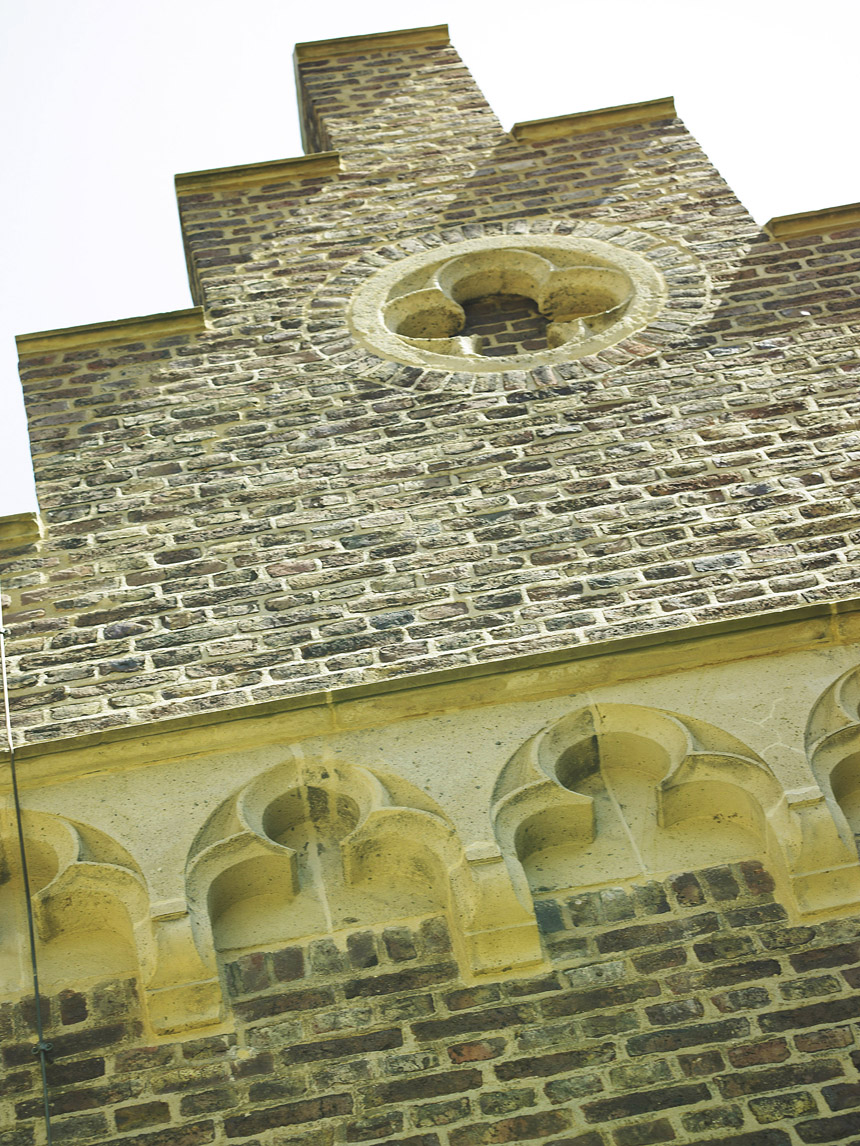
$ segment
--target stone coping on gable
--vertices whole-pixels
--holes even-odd
[[[0,516],[0,550],[3,550],[29,544],[41,538],[43,533],[42,520],[38,510],[32,510],[8,515]]]
[[[16,337],[19,357],[113,344],[158,339],[177,334],[196,334],[205,330],[205,317],[201,305],[187,309],[23,334]]]
[[[647,101],[609,107],[537,120],[514,123],[510,133],[517,142],[538,142],[567,135],[580,134],[611,127],[648,122],[659,119],[671,119],[677,116],[673,97],[669,96]]]
[[[222,168],[208,169],[177,174],[174,179],[177,196],[206,192],[238,189],[337,174],[340,170],[340,156],[338,152],[322,152],[313,154]]]
[[[807,212],[803,212],[771,218],[764,225],[764,229],[774,240],[781,240],[821,235],[837,230],[856,228],[860,227],[860,203],[851,203]]]
[[[294,55],[297,63],[327,59],[347,55],[355,55],[373,51],[398,50],[423,47],[444,47],[450,43],[447,23],[410,29],[300,43],[295,44]]]
[[[756,614],[531,654],[327,690],[296,694],[255,704],[109,728],[97,732],[16,745],[16,756],[32,761],[18,781],[24,788],[94,770],[115,771],[213,751],[245,750],[261,744],[355,730],[467,708],[574,694],[602,684],[623,682],[744,659],[860,642],[860,596],[829,602],[819,602],[767,614]],[[8,789],[7,779],[0,780],[0,795]]]

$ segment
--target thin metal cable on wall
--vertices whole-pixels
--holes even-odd
[[[6,741],[10,767],[12,789],[25,902],[34,997],[37,1035],[37,1043],[33,1048],[33,1053],[39,1057],[40,1062],[47,1146],[52,1146],[52,1133],[47,1075],[47,1054],[53,1047],[45,1040],[42,1017],[42,1003],[39,983],[33,910],[18,784],[12,729],[7,669],[6,642],[7,633],[3,619],[2,598],[0,594],[0,674],[2,678],[3,709]]]

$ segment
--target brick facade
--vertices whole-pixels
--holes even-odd
[[[443,922],[431,916],[418,927],[353,932],[340,939],[244,956],[225,969],[237,1027],[232,1034],[139,1046],[141,1019],[132,981],[107,982],[84,995],[69,989],[44,1002],[55,1056],[50,1068],[56,1140],[159,1146],[218,1142],[327,1144],[361,1142],[408,1146],[483,1146],[488,1143],[552,1142],[558,1146],[626,1146],[670,1142],[771,1146],[854,1140],[860,1129],[857,1028],[860,1011],[860,944],[856,920],[791,927],[771,893],[773,883],[761,866],[749,861],[620,890],[541,900],[539,918],[554,967],[542,976],[470,985],[460,983]],[[0,1138],[11,1146],[37,1143],[41,1110],[30,1040],[32,1000],[2,1009],[4,1100],[15,1113],[17,1127]]]
[[[718,664],[717,654],[686,651],[715,633],[765,632],[781,610],[791,620],[792,680],[810,693],[793,727],[754,742],[779,696],[737,685],[736,724],[708,744],[709,756],[773,770],[798,825],[810,806],[834,815],[834,834],[849,851],[857,792],[852,667],[860,663],[858,613],[860,224],[775,240],[756,225],[666,104],[504,133],[440,28],[298,50],[298,81],[307,150],[323,158],[178,177],[180,212],[197,314],[22,338],[22,366],[44,534],[12,538],[1,551],[13,704],[28,814],[70,819],[80,837],[72,866],[99,865],[149,901],[130,931],[193,918],[195,908],[163,891],[122,834],[131,773],[163,770],[162,806],[199,789],[200,816],[177,868],[197,862],[202,832],[222,818],[217,848],[252,832],[206,769],[222,721],[226,754],[324,738],[317,710],[332,717],[324,760],[352,750],[333,733],[374,728],[359,706],[403,705],[388,723],[436,716],[437,757],[467,750],[444,726],[445,712],[491,703],[472,683],[499,671],[499,705],[530,701],[530,666],[547,674],[541,697],[576,699],[575,676],[552,678],[555,664],[598,663],[581,691],[638,678]],[[216,955],[209,968],[225,1004],[219,1020],[156,1028],[145,1003],[152,966],[100,978],[91,972],[45,995],[54,1141],[117,1146],[341,1146],[480,1146],[487,1143],[623,1146],[670,1142],[764,1146],[860,1141],[860,919],[835,892],[825,907],[807,909],[769,875],[761,842],[724,864],[599,881],[584,888],[516,883],[524,917],[538,928],[541,966],[482,975],[466,967],[449,923],[457,904]],[[376,356],[352,336],[344,314],[354,290],[376,271],[415,255],[479,238],[577,235],[639,249],[672,279],[667,305],[640,333],[568,363],[483,374],[417,368]],[[41,1146],[44,1140],[31,999],[17,986],[1,989],[0,1146]],[[525,854],[480,852],[494,830],[482,822],[472,838],[439,811],[438,772],[428,763],[422,799],[406,800],[411,747],[398,758],[387,740],[374,817],[407,809],[462,835],[462,869],[516,871]],[[501,294],[470,306],[467,327],[491,339],[490,356],[545,346],[547,323],[530,300]],[[487,825],[504,759],[561,712],[523,712],[520,730],[478,783]],[[783,652],[777,640],[738,647],[737,660]],[[641,657],[634,668],[602,673],[602,655]],[[683,732],[693,741],[710,717],[704,699]],[[15,862],[0,850],[0,882],[10,883]],[[111,802],[119,845],[106,843]],[[182,786],[166,765],[186,760]],[[460,687],[453,701],[431,690]]]
[[[270,698],[839,599],[856,592],[857,230],[774,243],[756,227],[678,120],[636,123],[530,144],[503,135],[450,47],[423,47],[311,62],[302,69],[307,117],[325,115],[331,136],[318,142],[343,149],[340,173],[180,196],[188,255],[209,323],[205,333],[29,355],[21,363],[46,539],[7,557],[19,729],[31,741],[260,701]],[[363,270],[441,241],[571,226],[582,220],[636,227],[691,252],[712,286],[694,294],[702,319],[676,336],[670,314],[663,316],[665,350],[637,361],[620,349],[600,360],[505,375],[494,386],[381,361],[350,343],[343,306]],[[406,74],[428,76],[426,84],[402,84]]]

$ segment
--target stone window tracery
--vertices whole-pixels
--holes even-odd
[[[524,368],[576,359],[617,342],[646,324],[663,306],[668,290],[658,269],[634,250],[583,236],[503,236],[468,240],[410,256],[377,272],[360,287],[350,304],[350,325],[354,335],[377,354],[408,364],[479,373]]]

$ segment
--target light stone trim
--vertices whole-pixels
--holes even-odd
[[[665,279],[656,266],[634,250],[580,235],[509,235],[471,239],[412,255],[377,272],[352,297],[348,313],[349,329],[360,342],[380,356],[414,366],[428,366],[436,369],[487,373],[557,364],[598,352],[642,328],[659,313],[669,294]],[[465,316],[460,304],[492,294],[529,295],[551,322],[546,336],[551,348],[506,356],[482,356],[476,342],[456,336]]]
[[[178,334],[192,335],[202,333],[206,328],[204,311],[202,305],[188,309],[24,334],[15,337],[20,358],[36,354],[59,353],[64,351],[146,340],[152,341]]]
[[[566,882],[572,887],[643,877],[746,858],[746,841],[731,838],[738,828],[757,841],[753,846],[777,880],[781,896],[800,918],[831,911],[854,910],[860,902],[860,864],[854,839],[838,806],[829,805],[824,791],[813,784],[787,791],[764,760],[721,728],[671,712],[627,704],[599,704],[583,708],[555,722],[525,744],[507,764],[496,786],[493,818],[500,849],[524,863],[550,848],[549,871],[553,870],[553,849],[574,849],[564,862]],[[640,773],[646,783],[627,784],[623,800],[612,789],[611,774]],[[553,877],[539,864],[541,891]],[[603,776],[607,791],[594,790],[593,776]],[[859,796],[860,780],[854,767],[852,795]],[[853,725],[855,753],[860,742],[860,722]],[[852,689],[857,695],[860,670],[854,670]],[[596,817],[597,798],[603,801],[600,817]]]
[[[10,515],[0,518],[0,550],[30,544],[41,539],[44,533],[43,521],[38,511],[32,511]]]
[[[511,127],[511,135],[518,142],[540,142],[565,136],[581,134],[615,127],[649,122],[660,119],[672,119],[677,117],[674,98],[670,96],[656,99],[535,120],[516,123]]]
[[[447,24],[417,28],[299,43],[295,44],[294,55],[297,63],[335,58],[342,56],[389,50],[398,51],[411,48],[448,46],[450,42],[449,32]]]
[[[765,231],[775,240],[782,240],[823,235],[833,231],[860,227],[860,202],[772,218],[764,226]]]
[[[580,692],[610,682],[628,682],[747,659],[767,658],[782,653],[860,644],[860,597],[783,609],[777,613],[742,616],[686,628],[677,628],[455,668],[286,697],[211,714],[205,712],[152,723],[114,727],[96,733],[64,737],[52,741],[16,744],[16,758],[27,763],[18,779],[22,790],[81,776],[96,767],[120,771],[159,763],[166,758],[198,757],[214,749],[244,751],[254,746],[371,727],[381,722],[407,721],[415,716],[443,714],[451,710],[489,706],[506,697],[534,700]],[[0,773],[0,797],[12,791],[8,773]]]
[[[401,780],[384,780],[367,769],[329,760],[309,758],[295,750],[290,760],[261,774],[216,811],[197,839],[188,866],[188,901],[196,920],[196,933],[207,964],[214,967],[217,951],[271,945],[312,934],[343,930],[358,916],[365,927],[445,911],[457,956],[466,976],[496,975],[538,967],[544,962],[529,893],[517,895],[501,851],[485,845],[465,849],[448,817],[425,794]],[[265,895],[266,903],[254,919],[244,909],[249,895]],[[302,857],[315,853],[301,868],[296,846],[302,840]]]
[[[320,152],[315,154],[216,169],[209,169],[177,174],[174,179],[177,197],[199,193],[244,189],[272,184],[337,175],[341,169],[340,153],[336,152]]]
[[[860,666],[843,673],[822,695],[810,716],[807,728],[806,747],[813,771],[827,805],[827,810],[848,848],[860,839],[860,714]]]
[[[532,974],[546,966],[533,909],[541,895],[636,884],[716,863],[760,858],[777,879],[779,898],[797,921],[856,913],[860,898],[860,866],[850,820],[860,809],[860,644],[840,652],[855,660],[811,702],[806,734],[807,763],[787,761],[802,734],[810,669],[817,680],[838,662],[822,647],[775,659],[769,671],[737,649],[727,696],[711,663],[668,678],[616,685],[609,678],[550,700],[532,701],[515,691],[497,693],[489,714],[469,716],[467,694],[441,718],[417,712],[393,727],[382,713],[361,732],[338,726],[300,744],[301,728],[282,726],[280,743],[230,753],[215,740],[191,760],[162,755],[157,769],[128,770],[112,802],[101,800],[106,771],[121,771],[127,762],[117,759],[110,770],[93,758],[87,775],[27,793],[24,830],[35,862],[34,904],[41,947],[64,984],[96,979],[105,953],[117,972],[141,976],[149,1032],[158,1036],[224,1027],[231,1021],[220,990],[219,964],[242,954],[324,937],[340,945],[355,927],[376,929],[445,914],[462,976],[470,982]],[[20,896],[11,801],[0,812],[0,906]],[[0,952],[0,992],[18,990],[21,967],[10,931]],[[763,709],[777,710],[769,690],[776,681],[789,695],[772,722],[760,719]],[[637,700],[650,697],[679,703],[679,711]],[[309,840],[319,856],[301,867]],[[757,734],[760,751],[735,733]]]

